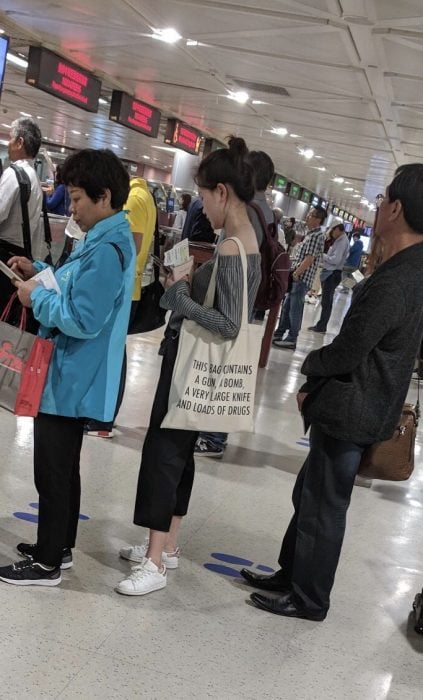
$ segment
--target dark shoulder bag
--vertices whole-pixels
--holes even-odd
[[[166,310],[160,307],[160,300],[164,292],[164,288],[159,279],[160,267],[155,260],[160,259],[160,246],[157,209],[156,211],[156,222],[154,236],[154,260],[153,264],[154,274],[154,280],[147,286],[142,288],[141,298],[137,305],[134,317],[128,329],[128,334],[133,334],[142,333],[154,330],[164,325],[165,321]]]

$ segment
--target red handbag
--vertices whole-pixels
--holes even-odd
[[[33,335],[23,330],[25,323],[26,309],[23,308],[19,328],[9,325],[6,320],[14,300],[13,296],[2,313],[0,320],[0,405],[12,411],[19,416],[35,417],[38,413],[50,361],[54,347],[53,342]]]

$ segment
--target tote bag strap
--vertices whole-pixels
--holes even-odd
[[[248,323],[248,293],[247,262],[247,258],[244,246],[240,239],[236,237],[231,237],[224,240],[226,241],[233,240],[237,245],[239,250],[243,272],[243,302],[241,322],[241,327],[245,327]],[[204,306],[211,308],[214,302],[216,287],[216,282],[219,257],[219,252],[217,248],[216,257],[209,285],[204,302]]]

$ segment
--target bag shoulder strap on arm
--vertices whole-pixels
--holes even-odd
[[[31,184],[29,176],[24,169],[13,163],[10,166],[15,173],[18,182],[20,193],[20,199],[22,214],[23,247],[25,252],[25,256],[32,260],[31,236],[28,209],[28,203],[31,192]]]
[[[124,269],[124,257],[123,253],[121,249],[116,243],[112,242],[109,243],[111,244],[116,251],[119,258],[122,269],[122,272]]]
[[[247,206],[255,211],[260,222],[264,235],[264,239],[262,240],[267,240],[272,237],[272,234],[269,227],[274,227],[274,234],[278,233],[277,232],[276,216],[273,214],[274,219],[269,225],[266,221],[262,210],[260,206],[255,202],[251,201]]]
[[[154,235],[153,252],[156,259],[160,259],[160,235],[158,222],[159,216],[158,208],[156,202],[155,204],[156,214],[156,218]],[[153,261],[154,278],[156,282],[159,280],[160,272],[160,267]]]

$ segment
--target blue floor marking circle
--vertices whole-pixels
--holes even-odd
[[[221,553],[216,552],[211,554],[212,558],[231,564],[241,566],[253,566],[253,561],[249,560],[232,555]]]

